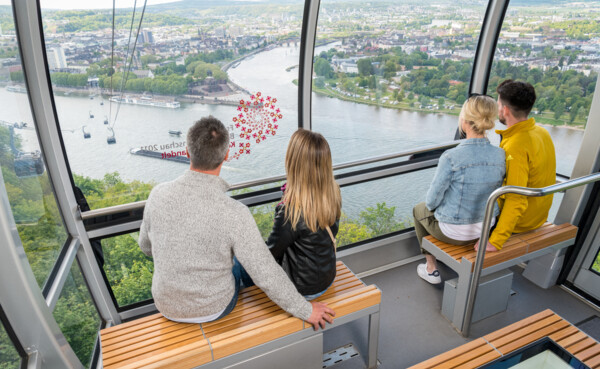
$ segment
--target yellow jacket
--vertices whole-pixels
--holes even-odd
[[[503,185],[511,185],[525,187],[539,188],[551,185],[556,182],[556,162],[554,145],[548,131],[542,127],[536,126],[534,118],[520,122],[505,130],[495,130],[501,137],[500,147],[504,149],[506,154],[506,175]],[[543,225],[547,218],[552,202],[553,196],[535,197],[528,197],[511,194],[507,194],[498,200],[501,212],[495,229],[490,237],[489,242],[500,250],[512,233],[520,233],[535,229]]]

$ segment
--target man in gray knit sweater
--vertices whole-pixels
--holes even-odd
[[[201,119],[190,128],[187,137],[187,148],[191,163],[190,169],[174,181],[160,184],[153,188],[146,203],[139,239],[140,248],[147,255],[154,258],[154,270],[152,292],[157,309],[167,318],[179,322],[199,323],[219,319],[231,312],[236,303],[241,284],[249,285],[253,281],[276,303],[287,312],[312,324],[315,329],[324,328],[326,322],[332,323],[333,310],[318,302],[307,302],[298,292],[285,273],[271,255],[248,208],[225,194],[229,186],[219,175],[223,163],[227,158],[229,150],[229,133],[219,120],[210,116]]]

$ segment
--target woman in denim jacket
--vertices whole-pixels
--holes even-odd
[[[459,117],[459,131],[466,133],[466,139],[455,148],[445,151],[440,157],[436,172],[426,197],[426,202],[416,205],[413,210],[415,229],[420,245],[424,236],[432,235],[440,241],[456,245],[465,245],[476,241],[480,236],[486,201],[491,193],[502,185],[505,172],[505,151],[490,144],[485,131],[494,128],[497,115],[497,104],[491,97],[479,95],[470,97],[464,104]],[[435,284],[441,283],[440,273],[437,269],[436,258],[421,248],[426,257],[426,263],[418,265],[417,271],[419,276],[430,283]],[[500,214],[497,203],[494,210],[494,216]]]

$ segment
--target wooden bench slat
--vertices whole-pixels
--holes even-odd
[[[336,312],[336,318],[344,316],[355,311],[359,310],[379,304],[381,301],[381,291],[374,286],[371,290],[368,285],[365,290],[359,294],[354,295],[350,297],[337,298],[330,300],[326,299],[322,302],[328,303],[326,304]],[[354,293],[354,291],[348,294]],[[313,329],[311,327],[307,329]]]
[[[485,345],[472,350],[460,356],[446,361],[443,365],[449,368],[455,368],[460,366],[467,365],[467,367],[473,368],[474,367],[471,362],[481,356],[489,354],[493,352],[495,354],[489,357],[496,358],[502,356],[489,345]]]
[[[230,330],[253,323],[258,321],[267,319],[273,316],[280,314],[285,313],[280,307],[274,304],[267,308],[261,309],[248,314],[241,315],[236,318],[224,321],[218,320],[219,324],[214,324],[209,327],[205,327],[203,322],[203,330],[206,336],[210,340],[214,336],[221,333],[225,330]]]
[[[113,345],[125,341],[136,341],[145,337],[157,336],[163,334],[182,329],[186,326],[181,323],[169,321],[159,326],[150,327],[118,337],[115,337],[111,339],[106,339],[102,338],[102,348],[109,349]]]
[[[473,350],[478,348],[487,346],[493,350],[487,343],[483,338],[480,338],[469,342],[456,348],[436,356],[432,358],[410,367],[409,369],[428,369],[436,367],[441,364],[460,356],[466,355]]]
[[[546,309],[546,310],[514,323],[496,331],[483,337],[489,342],[493,341],[512,333],[520,329],[528,326],[536,322],[544,319],[554,314],[550,309]]]
[[[587,365],[593,369],[597,369],[600,368],[600,355],[598,355],[594,357],[587,360],[585,363]]]
[[[121,324],[117,326],[111,327],[101,330],[103,336],[107,339],[117,337],[123,334],[134,332],[142,328],[150,327],[164,322],[168,321],[162,314],[158,313],[141,319],[145,319],[139,323],[139,325],[134,325],[135,321]],[[122,326],[120,325],[129,325],[117,330],[113,329]],[[151,319],[146,319],[147,318],[153,318]]]
[[[487,337],[485,337],[494,347],[499,348],[507,344],[528,334],[532,333],[549,326],[557,322],[561,321],[561,318],[554,314],[534,322],[527,326],[519,329],[515,331],[495,339],[490,339]]]
[[[529,245],[528,253],[530,253],[539,250],[557,243],[565,241],[570,239],[575,238],[577,231],[577,227],[571,226],[568,224],[566,225],[570,227],[565,227],[559,230],[537,237],[531,239],[527,241]]]
[[[577,353],[576,356],[578,359],[584,362],[596,356],[600,355],[600,346],[599,344],[595,344],[588,348]]]
[[[122,332],[129,328],[133,328],[135,331],[135,327],[138,327],[138,325],[142,325],[157,319],[165,319],[159,312],[155,314],[144,317],[128,322],[122,323],[118,325],[106,328],[101,330],[103,335],[105,335],[109,337],[114,335],[116,331]]]
[[[556,332],[549,336],[550,338],[559,344],[564,347],[565,346],[561,344],[561,341],[575,334],[580,331],[575,327],[571,325],[570,326],[560,331]]]
[[[583,340],[568,347],[567,348],[572,354],[576,355],[582,351],[583,351],[591,347],[596,344],[596,341],[588,336],[585,336],[587,337]]]
[[[212,361],[212,357],[209,346],[206,340],[203,340],[184,345],[159,352],[155,352],[146,354],[142,357],[136,357],[114,365],[104,366],[104,369],[112,369],[165,368],[190,369],[195,367]],[[188,366],[181,365],[181,364],[190,362],[194,363]]]
[[[569,323],[561,319],[561,320],[543,328],[522,336],[515,340],[500,347],[494,345],[494,343],[490,343],[493,345],[504,355],[520,348],[526,345],[536,341],[553,333],[568,326]]]
[[[534,230],[522,233],[517,233],[512,236],[526,242],[537,237],[557,231],[570,225],[569,223],[565,223],[560,225],[555,225],[551,223],[546,223],[538,228]]]
[[[469,362],[462,365],[457,366],[453,369],[470,369],[478,367],[499,358],[501,356],[497,351],[493,350],[484,354],[469,361]]]
[[[136,342],[125,342],[118,346],[112,347],[108,350],[103,350],[103,360],[104,360],[120,355],[155,344],[160,343],[179,336],[188,334],[193,332],[197,337],[196,330],[192,328],[193,324],[189,324],[190,327],[187,327],[183,330],[181,330],[162,335],[163,336],[156,336],[152,338],[143,339]],[[202,333],[200,330],[200,336]]]
[[[244,332],[221,339],[217,336],[210,340],[213,350],[214,359],[216,360],[255,346],[259,345],[301,330],[303,327],[303,323],[300,319],[283,316],[282,319],[270,321],[261,321],[257,323],[250,324]],[[277,316],[270,319],[280,318]],[[252,325],[259,324],[256,326]]]
[[[267,325],[289,318],[293,318],[290,314],[282,310],[282,311],[275,315],[270,316],[263,320],[242,326],[222,332],[218,334],[212,335],[209,337],[211,344],[213,344],[218,341],[228,339],[242,333],[266,326]]]
[[[109,365],[123,361],[131,357],[141,357],[143,354],[156,352],[161,349],[170,347],[177,344],[188,344],[195,341],[204,339],[202,332],[199,330],[183,334],[179,334],[171,337],[160,336],[158,341],[148,342],[149,341],[139,343],[130,347],[125,347],[108,353],[108,357],[103,357],[104,364]]]
[[[230,314],[216,322],[203,323],[202,327],[204,328],[205,333],[212,332],[216,329],[222,329],[224,325],[229,325],[228,321],[239,321],[240,316],[244,316],[259,310],[270,309],[274,306],[276,306],[267,296],[262,293],[264,297],[258,300],[254,300],[254,302],[250,299],[238,304],[234,310]],[[336,279],[332,285],[323,296],[329,296],[355,287],[365,285],[345,267],[345,270],[337,275]],[[255,298],[259,295],[255,295],[253,297]]]
[[[585,339],[587,336],[586,334],[578,330],[578,332],[571,336],[563,340],[561,340],[560,344],[563,348],[567,349],[569,347]]]

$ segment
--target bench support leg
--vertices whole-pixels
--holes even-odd
[[[380,320],[379,311],[369,315],[368,345],[367,366],[368,369],[372,369],[377,367],[377,357],[378,343]]]
[[[470,283],[471,265],[473,265],[464,259],[460,265],[460,269],[456,271],[459,273],[456,293],[456,297],[454,305],[454,309],[452,323],[454,327],[460,331],[462,329],[464,318],[465,320],[466,306]]]

